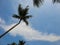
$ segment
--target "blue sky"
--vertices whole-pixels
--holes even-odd
[[[11,27],[17,23],[18,23],[18,20],[13,18],[12,17],[13,14],[18,14],[17,9],[18,9],[18,5],[21,4],[22,4],[22,7],[26,7],[28,4],[30,6],[29,9],[30,7],[29,11],[29,15],[30,13],[33,17],[28,20],[29,22],[29,26],[26,26],[24,22],[22,21],[20,25],[19,25],[15,28],[2,38],[0,40],[0,45],[5,45],[9,44],[13,42],[17,42],[17,44],[19,40],[25,40],[26,42],[26,44],[31,45],[60,45],[60,4],[58,3],[59,4],[54,4],[50,1],[52,0],[48,1],[50,0],[46,0],[42,6],[38,8],[33,6],[32,0],[25,0],[27,1],[21,0],[0,0],[0,35],[4,33],[6,31]]]

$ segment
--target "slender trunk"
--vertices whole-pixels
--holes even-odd
[[[1,35],[0,34],[0,38],[1,38],[14,28],[18,25],[19,25],[21,21],[19,21],[19,22],[7,31]]]

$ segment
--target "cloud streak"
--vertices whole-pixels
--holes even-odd
[[[51,34],[40,32],[34,29],[30,26],[26,26],[24,22],[22,21],[20,24],[11,31],[10,32],[9,31],[10,35],[15,36],[20,35],[18,36],[23,36],[27,41],[38,40],[48,41],[52,42],[60,40],[60,36],[59,36],[52,34]],[[4,24],[0,24],[0,28],[1,27],[6,31],[14,25],[17,23],[13,23],[15,24],[8,25]],[[5,22],[5,21],[0,18],[1,22],[0,20],[0,23]]]

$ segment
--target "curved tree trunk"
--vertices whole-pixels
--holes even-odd
[[[0,34],[0,38],[1,38],[14,28],[18,25],[19,25],[21,21],[19,21],[19,22],[7,31],[1,35]]]

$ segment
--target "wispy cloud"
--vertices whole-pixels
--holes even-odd
[[[60,36],[54,35],[56,34],[51,34],[40,32],[34,29],[30,26],[26,26],[24,22],[22,21],[20,24],[11,31],[10,32],[9,31],[10,35],[15,36],[17,35],[22,36],[27,40],[30,41],[35,40],[39,40],[48,41],[52,42],[60,40]],[[17,23],[13,23],[15,24],[8,25],[4,24],[5,25],[1,24],[0,24],[0,28],[1,27],[6,31],[14,25]],[[1,21],[0,22],[1,23],[2,22],[5,21],[0,18]]]

